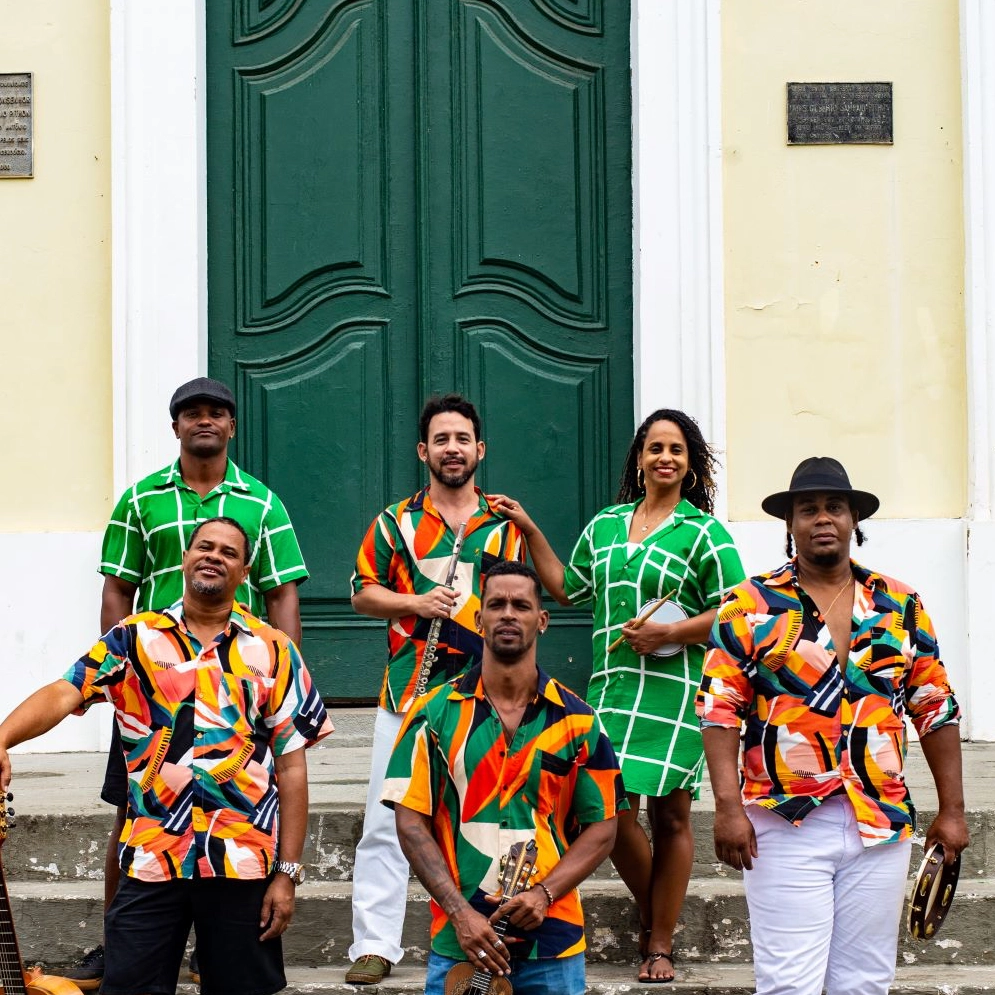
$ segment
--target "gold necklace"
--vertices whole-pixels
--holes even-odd
[[[646,532],[649,531],[650,527],[658,525],[673,513],[674,508],[671,508],[658,518],[652,522],[648,522],[644,525],[640,527],[642,532]],[[641,505],[640,508],[643,512],[644,519],[648,519],[648,515],[645,511],[645,505]]]
[[[852,572],[851,575],[836,594],[829,606],[823,614],[823,617],[829,618],[828,617],[836,603],[847,588],[852,587],[853,581]]]

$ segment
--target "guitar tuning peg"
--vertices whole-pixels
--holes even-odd
[[[5,797],[6,801],[10,802],[11,801],[13,800],[13,793],[11,792],[7,792]]]
[[[16,824],[13,820],[8,823],[8,828],[12,829],[16,828]]]
[[[8,807],[7,811],[7,815],[12,818],[16,815],[15,811],[12,807]]]

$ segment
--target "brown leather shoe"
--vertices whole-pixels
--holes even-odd
[[[390,974],[392,963],[378,955],[368,954],[360,957],[351,967],[345,976],[345,982],[349,984],[377,984]]]

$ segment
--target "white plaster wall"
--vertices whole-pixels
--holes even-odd
[[[0,717],[38,688],[57,679],[99,638],[99,604],[101,583],[97,570],[101,537],[99,533],[28,533],[24,534],[0,534],[0,558],[8,578],[17,578],[17,583],[5,583],[0,601],[0,632],[4,632],[4,692],[0,710]],[[20,752],[57,752],[73,750],[103,750],[109,746],[112,714],[110,706],[98,705],[83,717],[71,716],[48,735],[16,749]]]
[[[149,0],[111,0],[111,61],[113,256],[114,479],[116,491],[177,457],[168,411],[168,399],[178,384],[206,372],[206,192],[203,0],[178,0],[170,5],[170,17],[162,18],[162,5]]]
[[[995,62],[990,55],[995,49],[995,6],[988,0],[960,0],[964,148],[965,230],[965,306],[968,354],[969,454],[968,470],[971,522],[968,534],[966,573],[970,672],[973,679],[970,705],[972,738],[995,742],[995,672],[991,634],[992,596],[995,591],[995,357]]]
[[[969,730],[970,738],[995,743],[995,643],[992,638],[993,596],[995,589],[995,521],[974,522],[970,528],[968,538],[969,551],[966,565],[965,598],[967,613],[967,635],[969,639],[968,665],[971,676],[969,710],[970,717]]]

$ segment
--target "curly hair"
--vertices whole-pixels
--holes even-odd
[[[640,485],[638,478],[638,460],[651,425],[658,421],[671,421],[683,432],[688,448],[689,470],[681,483],[681,496],[706,513],[713,514],[716,485],[714,478],[718,465],[713,449],[704,439],[697,422],[690,416],[676,409],[658,409],[649,415],[638,428],[626,457],[620,478],[617,499],[618,503],[629,503],[637,500],[645,494],[645,487]]]

